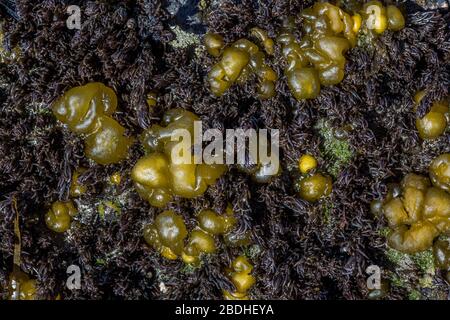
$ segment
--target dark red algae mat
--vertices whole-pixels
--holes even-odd
[[[230,1],[96,1],[0,1],[15,8],[8,12],[2,7],[2,24],[5,48],[19,48],[21,56],[12,63],[0,63],[0,288],[5,288],[13,265],[15,200],[20,217],[22,240],[22,269],[38,282],[39,296],[50,299],[59,295],[64,299],[220,299],[224,289],[233,287],[223,272],[233,258],[242,253],[247,254],[255,266],[256,283],[250,297],[257,299],[365,299],[368,293],[366,267],[377,264],[391,285],[387,299],[421,298],[425,299],[446,298],[449,289],[440,272],[426,270],[426,257],[409,257],[407,262],[393,259],[383,236],[385,221],[370,214],[369,202],[384,195],[388,183],[398,181],[410,171],[425,174],[432,158],[450,150],[449,133],[432,142],[421,142],[415,129],[415,119],[429,109],[432,102],[449,94],[450,70],[450,16],[447,9],[426,9],[410,1],[398,2],[406,14],[406,27],[398,32],[386,32],[374,41],[354,48],[347,54],[346,77],[341,84],[323,89],[318,99],[298,102],[292,97],[283,78],[276,84],[277,96],[264,102],[255,97],[255,83],[232,87],[221,99],[212,96],[204,79],[214,61],[198,43],[206,31],[220,32],[228,42],[249,36],[250,27],[259,26],[275,36],[283,18],[311,5],[313,1]],[[206,207],[222,211],[230,201],[235,207],[239,222],[235,233],[252,232],[252,245],[247,248],[229,248],[221,244],[217,253],[206,258],[201,268],[188,268],[180,261],[168,261],[147,246],[142,237],[142,227],[161,212],[139,198],[129,177],[130,170],[144,149],[136,142],[126,160],[116,165],[100,166],[88,161],[83,152],[83,141],[56,121],[50,110],[51,103],[67,89],[92,81],[100,81],[113,88],[119,97],[119,111],[114,116],[127,130],[127,134],[137,136],[148,126],[157,122],[166,110],[177,106],[199,114],[206,128],[272,128],[280,130],[281,165],[284,172],[268,184],[258,184],[233,167],[199,199],[174,202],[169,207],[181,212],[191,229],[195,224],[194,213]],[[300,199],[295,188],[295,170],[300,154],[316,154],[323,168],[334,174],[332,195],[318,203],[310,204]],[[90,190],[75,202],[81,213],[69,231],[61,236],[46,229],[43,216],[52,202],[67,199],[71,176],[79,166],[89,169],[81,178]],[[72,264],[81,266],[82,289],[72,291],[66,288],[66,268]],[[80,5],[82,13],[82,30],[68,30],[66,7],[71,4]],[[343,143],[334,142],[327,131],[350,125],[354,128]],[[426,89],[428,94],[414,114],[412,97],[418,89]],[[120,214],[108,209],[99,216],[98,205],[111,200],[120,206]],[[151,89],[158,93],[158,105],[150,111],[144,98]],[[113,172],[120,172],[123,182],[116,188],[107,181]],[[281,60],[271,58],[270,63],[279,75],[283,73]]]

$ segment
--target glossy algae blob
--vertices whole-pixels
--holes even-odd
[[[165,211],[157,216],[154,223],[145,226],[144,231],[144,238],[148,244],[158,251],[166,258],[173,261],[179,257],[187,264],[198,265],[203,254],[211,254],[216,252],[216,236],[227,234],[234,227],[236,220],[233,213],[222,215],[208,209],[200,212],[197,217],[198,225],[190,232],[187,231],[183,218],[172,211]]]
[[[316,159],[311,155],[307,154],[305,154],[300,157],[298,166],[301,173],[304,174],[305,174],[312,170],[316,168],[318,164]]]
[[[440,235],[450,235],[450,195],[446,188],[445,179],[450,177],[450,169],[448,170],[450,163],[445,161],[450,159],[450,154],[443,154],[432,161],[430,168],[430,175],[431,181],[426,177],[411,173],[404,177],[399,187],[391,188],[382,205],[382,211],[391,229],[388,239],[389,246],[397,250],[405,253],[412,254],[429,249],[433,245],[433,241]]]
[[[378,33],[384,32],[388,27],[392,30],[401,30],[404,25],[404,19],[402,13],[394,6],[385,7],[377,1],[371,1],[363,7],[361,14],[355,12],[352,16],[341,8],[328,2],[317,2],[312,6],[305,9],[301,12],[303,36],[297,40],[295,35],[296,27],[293,17],[286,18],[277,40],[281,47],[286,63],[285,73],[288,85],[294,97],[298,100],[315,98],[319,95],[321,86],[329,86],[339,84],[345,77],[344,71],[346,62],[345,53],[357,44],[357,35],[363,24],[372,26],[369,28]]]
[[[450,153],[446,153],[439,156],[432,161],[429,169],[430,173],[430,178],[433,185],[446,191],[450,193]]]
[[[72,202],[70,201],[64,202],[58,201],[53,203],[50,210],[46,213],[45,218],[45,222],[48,228],[53,231],[58,233],[62,233],[66,231],[70,228],[71,222],[73,217],[78,213]]]
[[[99,163],[104,165],[118,162],[126,157],[132,140],[124,135],[125,129],[115,120],[111,116],[115,111],[117,107],[117,98],[113,90],[100,83],[88,83],[88,84],[70,89],[60,98],[53,104],[52,109],[56,118],[63,123],[73,132],[77,134],[82,134],[85,138],[85,152],[87,157]]]
[[[217,249],[215,242],[216,242],[216,237],[220,235],[226,236],[234,227],[237,221],[234,215],[234,212],[227,210],[225,214],[221,215],[214,211],[209,209],[204,209],[197,216],[198,225],[191,233],[188,241],[183,253],[182,258],[185,263],[192,264],[198,264],[200,261],[200,256],[203,254],[208,254],[215,253]]]
[[[251,274],[253,267],[245,256],[241,255],[236,258],[232,263],[230,268],[226,270],[228,276],[235,287],[236,290],[233,293],[227,290],[223,290],[223,296],[225,300],[249,300],[248,292],[251,288],[256,282],[255,277]]]
[[[18,268],[12,272],[9,277],[8,288],[8,300],[35,300],[37,295],[36,280],[30,279],[28,275],[21,271]]]
[[[298,166],[299,170],[302,175],[298,183],[299,194],[302,199],[311,202],[315,202],[324,197],[328,196],[332,191],[332,179],[330,176],[323,174],[319,172],[314,172],[318,164],[316,159],[312,155],[306,154],[300,157]]]
[[[316,173],[308,177],[301,179],[299,183],[300,195],[301,198],[310,202],[315,202],[322,198],[327,196],[331,193],[332,189],[332,180],[330,176],[327,176],[320,173]]]
[[[170,258],[168,259],[174,258],[182,252],[184,244],[184,239],[187,237],[188,233],[184,222],[182,216],[178,215],[172,211],[164,211],[156,217],[155,222],[146,226],[144,230],[144,238],[148,244],[152,246],[156,250],[160,251],[164,256]]]
[[[321,86],[336,85],[344,79],[345,52],[356,44],[356,31],[355,29],[356,19],[351,16],[338,7],[326,2],[317,2],[311,7],[305,9],[300,13],[303,20],[303,36],[299,42],[295,37],[295,24],[292,18],[286,20],[277,41],[282,45],[282,53],[286,61],[287,66],[285,70],[288,85],[292,93],[297,100],[312,99],[318,96]]]
[[[235,83],[244,83],[251,74],[255,74],[259,80],[257,94],[260,99],[268,99],[274,96],[275,92],[275,81],[279,78],[274,70],[265,63],[265,55],[254,42],[244,38],[237,40],[222,51],[224,44],[221,35],[208,33],[204,39],[207,50],[213,56],[218,57],[222,54],[221,59],[211,68],[207,78],[212,93],[217,96],[221,96]],[[265,49],[270,54],[274,54],[273,41],[263,29],[259,28],[254,28],[250,31],[253,36],[261,41]]]
[[[416,127],[418,131],[420,137],[424,140],[434,139],[442,135],[446,130],[448,126],[449,104],[449,100],[440,101],[434,102],[429,112],[425,116],[421,118],[416,120]]]
[[[192,157],[193,156],[181,154],[185,151],[177,152],[178,141],[171,141],[172,134],[181,128],[187,131],[192,139],[187,147],[191,148],[193,144],[194,130],[194,122],[200,119],[191,112],[180,109],[171,109],[164,116],[161,125],[153,125],[143,134],[142,141],[148,153],[147,155],[137,161],[131,172],[131,177],[134,183],[136,189],[142,198],[146,200],[152,205],[158,207],[162,207],[172,200],[174,196],[186,198],[194,198],[203,194],[207,189],[211,185],[227,170],[226,166],[221,164],[195,164]]]

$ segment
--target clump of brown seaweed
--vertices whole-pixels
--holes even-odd
[[[410,172],[425,173],[432,158],[450,151],[450,137],[448,133],[431,142],[419,140],[414,124],[417,117],[423,117],[433,102],[448,95],[450,79],[450,16],[448,11],[425,11],[410,1],[400,1],[399,5],[405,13],[406,27],[398,32],[387,32],[373,41],[363,41],[348,54],[344,80],[338,85],[324,88],[316,100],[298,101],[293,98],[285,81],[278,81],[276,97],[264,101],[254,98],[254,85],[233,86],[220,98],[212,96],[204,79],[213,60],[207,53],[190,46],[172,46],[168,43],[176,38],[170,26],[177,25],[187,33],[203,35],[206,30],[224,35],[227,43],[246,36],[252,27],[264,28],[272,38],[280,28],[283,18],[311,5],[314,1],[213,1],[193,12],[195,25],[179,21],[179,15],[153,1],[79,1],[83,13],[81,30],[67,30],[65,5],[61,2],[46,0],[36,3],[18,0],[16,6],[17,20],[4,16],[2,24],[5,40],[3,45],[21,50],[17,62],[0,64],[0,285],[4,289],[13,264],[14,244],[14,217],[13,199],[17,199],[22,239],[22,270],[38,282],[38,294],[42,297],[55,297],[59,294],[65,299],[90,298],[160,299],[164,298],[209,299],[222,297],[222,290],[233,291],[233,285],[222,270],[243,252],[251,259],[257,281],[249,293],[250,297],[264,299],[274,298],[291,299],[363,298],[367,296],[365,268],[377,263],[384,273],[398,275],[398,268],[386,255],[385,240],[380,231],[385,223],[370,215],[369,202],[386,194],[388,184]],[[237,236],[251,232],[253,245],[245,248],[222,248],[199,268],[188,268],[180,261],[168,261],[146,245],[142,238],[142,228],[160,213],[134,193],[128,170],[144,154],[137,144],[131,148],[128,160],[109,166],[98,166],[84,157],[82,140],[57,124],[51,112],[51,103],[68,89],[92,81],[100,81],[117,91],[120,107],[114,116],[132,135],[137,135],[154,123],[170,108],[183,108],[198,114],[207,128],[276,128],[280,130],[280,150],[283,173],[265,185],[255,183],[234,167],[201,197],[172,203],[169,207],[182,215],[188,229],[195,226],[194,213],[206,208],[222,213],[231,202],[238,221],[233,233]],[[296,195],[293,175],[299,156],[306,153],[317,155],[321,164],[340,154],[329,151],[316,125],[324,118],[332,130],[349,127],[345,141],[352,154],[336,173],[331,196],[315,204],[306,203]],[[56,235],[46,228],[43,217],[51,202],[68,200],[72,174],[79,167],[87,168],[78,179],[89,187],[89,191],[74,200],[79,212],[70,231]],[[71,263],[82,266],[83,287],[70,292],[65,286],[66,269]],[[423,297],[440,296],[449,289],[441,275],[436,275],[432,292],[423,289]],[[404,298],[411,294],[406,286],[392,285],[388,298]],[[149,110],[145,100],[150,89],[158,93],[158,104]],[[414,113],[412,96],[424,88],[427,93]],[[124,179],[119,185],[111,185],[109,177],[119,171]],[[113,202],[117,210],[105,209],[99,214],[98,207]],[[271,66],[281,76],[281,63]],[[417,270],[408,279],[417,279]]]

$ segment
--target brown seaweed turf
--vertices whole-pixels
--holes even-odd
[[[202,268],[191,270],[178,261],[167,261],[143,243],[141,234],[143,225],[151,221],[159,211],[151,207],[134,192],[129,176],[130,168],[144,152],[137,142],[127,160],[119,164],[105,167],[88,162],[84,156],[82,140],[57,123],[50,111],[50,104],[68,88],[92,81],[102,81],[118,93],[120,110],[115,116],[131,135],[137,135],[160,118],[164,111],[176,107],[186,108],[200,115],[206,127],[230,128],[244,127],[280,129],[282,175],[266,185],[256,184],[233,168],[201,198],[176,202],[170,206],[183,215],[191,228],[195,225],[194,213],[206,206],[223,212],[228,201],[234,205],[239,218],[238,234],[250,230],[260,251],[252,249],[257,283],[252,296],[263,299],[363,299],[367,294],[365,268],[375,263],[385,270],[395,268],[384,258],[385,242],[378,232],[384,223],[369,213],[369,201],[384,194],[387,182],[398,181],[408,172],[426,173],[430,159],[450,149],[450,134],[430,143],[421,143],[414,127],[415,116],[425,114],[432,101],[448,94],[450,70],[449,14],[423,10],[407,5],[407,27],[398,33],[387,32],[370,47],[357,47],[349,52],[345,79],[340,85],[324,88],[317,99],[299,102],[292,98],[283,78],[277,83],[277,97],[266,101],[255,99],[255,83],[232,87],[222,98],[212,97],[204,78],[214,60],[203,51],[196,57],[193,48],[173,48],[168,43],[176,37],[169,27],[173,20],[162,3],[154,1],[81,1],[83,25],[80,31],[66,29],[65,1],[48,0],[36,2],[17,0],[18,22],[4,16],[4,28],[7,44],[21,48],[22,56],[16,64],[0,64],[1,89],[0,128],[0,286],[4,289],[11,269],[14,244],[12,199],[17,200],[22,236],[22,268],[39,282],[39,294],[49,299],[60,294],[65,299],[171,299],[220,299],[222,288],[232,288],[223,270],[242,249],[220,247],[219,254],[208,257]],[[335,180],[331,197],[323,203],[307,204],[296,195],[292,176],[298,157],[305,152],[320,154],[322,140],[313,127],[319,119],[327,119],[336,127],[350,124],[355,128],[348,138],[355,155]],[[225,0],[212,5],[201,13],[207,29],[223,34],[228,42],[247,36],[249,27],[261,26],[274,37],[283,17],[312,3],[299,1],[235,1]],[[82,177],[90,192],[76,202],[80,209],[80,217],[67,235],[57,235],[46,229],[42,218],[52,201],[67,199],[71,175],[79,165],[89,169]],[[120,215],[104,220],[95,212],[101,199],[120,199],[122,210]],[[66,288],[66,268],[73,263],[82,268],[82,289],[71,291]],[[412,111],[412,94],[423,87],[429,92],[415,115]],[[150,111],[145,102],[146,92],[156,90],[160,98],[159,105]],[[108,176],[117,170],[122,174],[123,182],[117,189],[107,185]],[[402,298],[407,294],[399,289],[391,291],[389,298]],[[282,62],[275,58],[270,61],[278,73],[282,74]],[[328,206],[332,223],[326,223],[323,212]],[[439,276],[435,286],[446,287]]]

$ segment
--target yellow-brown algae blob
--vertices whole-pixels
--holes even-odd
[[[327,196],[331,193],[332,189],[332,180],[330,176],[326,176],[320,173],[313,174],[314,175],[301,179],[299,183],[299,189],[300,189],[299,193],[301,198],[307,201],[312,202],[318,201],[320,199]]]
[[[422,212],[424,207],[425,197],[425,193],[421,190],[414,187],[406,187],[403,191],[402,202],[403,200],[403,205],[408,216],[408,223],[413,223],[418,221],[422,219]]]
[[[389,246],[399,251],[409,254],[420,252],[426,250],[431,247],[432,244],[435,237],[439,235],[439,232],[433,224],[429,222],[425,221],[420,221],[410,226],[404,225],[399,226],[388,235],[388,242]]]
[[[231,45],[231,46],[242,50],[248,53],[250,57],[248,64],[244,69],[242,74],[238,81],[243,77],[247,78],[249,74],[252,73],[256,74],[259,79],[258,91],[258,95],[260,99],[267,99],[272,97],[275,93],[275,82],[278,78],[278,77],[274,70],[268,66],[265,62],[265,57],[264,53],[260,51],[257,45],[250,41],[246,39],[240,39]]]
[[[223,290],[223,299],[226,300],[249,300],[249,297],[245,294],[237,292],[234,292],[232,293],[227,290]]]
[[[358,33],[361,27],[362,23],[362,18],[360,14],[356,13],[352,16],[353,24],[352,30],[355,34],[356,35]]]
[[[268,35],[267,31],[264,30],[258,27],[253,27],[255,28],[250,29],[251,34],[259,40],[261,41],[265,50],[269,55],[273,55],[274,53],[274,42]]]
[[[198,227],[191,232],[187,245],[184,248],[181,256],[183,261],[188,264],[198,264],[200,261],[200,256],[203,254],[210,254],[216,252],[215,235],[226,235],[234,226],[236,222],[233,211],[227,210],[225,215],[220,215],[211,210],[203,210],[197,215]]]
[[[299,160],[299,166],[298,164],[299,169],[302,174],[305,174],[314,169],[317,167],[317,161],[312,155],[306,154],[304,155],[302,155]]]
[[[8,290],[8,300],[36,300],[37,297],[36,280],[30,279],[28,275],[23,272],[19,270],[16,270],[11,273],[9,277]]]
[[[246,39],[239,39],[226,48],[224,50],[220,61],[215,64],[211,69],[207,78],[212,92],[217,96],[221,96],[236,82],[241,83],[245,82],[250,74],[255,73],[259,79],[258,92],[259,99],[267,99],[271,97],[275,94],[275,83],[277,76],[274,70],[265,64],[265,55],[261,52],[256,44]],[[266,42],[271,40],[266,40]]]
[[[426,195],[423,206],[423,214],[424,218],[432,219],[434,217],[446,217],[450,218],[450,194],[441,189],[436,188],[432,187],[427,190]]]
[[[392,5],[388,5],[386,8],[386,12],[388,20],[388,28],[393,31],[398,31],[404,28],[405,24],[405,20],[403,15],[399,9],[396,6]]]
[[[156,250],[160,251],[166,258],[173,259],[175,254],[177,256],[181,254],[184,246],[184,239],[187,237],[188,233],[182,217],[174,212],[172,211],[164,211],[157,216],[154,223],[147,225],[144,229],[144,238],[146,242]]]
[[[430,174],[430,178],[434,186],[442,189],[450,193],[450,153],[446,153],[439,156],[432,161],[429,170]]]
[[[184,250],[181,255],[182,261],[187,264],[195,265],[199,265],[200,259],[198,256],[194,256],[188,255]]]
[[[233,216],[220,216],[215,212],[211,210],[204,210],[199,213],[197,219],[199,222],[199,227],[205,231],[211,234],[215,235],[224,234],[230,231],[232,227],[234,227],[236,220]]]
[[[450,195],[435,178],[435,173],[432,169],[446,157],[446,153],[434,159],[430,167],[430,177],[434,186],[431,186],[430,180],[425,177],[414,174],[409,174],[404,177],[398,190],[389,192],[382,206],[382,210],[392,230],[388,237],[388,244],[393,248],[408,254],[420,252],[430,248],[435,238],[441,235],[446,235],[450,234]]]
[[[292,19],[284,23],[282,33],[278,36],[278,41],[282,46],[282,52],[287,64],[285,71],[289,87],[295,98],[299,100],[304,99],[313,99],[319,95],[321,85],[328,86],[340,83],[344,79],[345,58],[344,53],[356,44],[356,34],[359,30],[361,23],[360,15],[351,16],[338,7],[326,2],[317,2],[311,7],[304,9],[301,14],[303,21],[303,31],[304,35],[301,41],[297,42],[293,33],[295,26]]]
[[[112,174],[109,179],[110,183],[114,185],[119,185],[121,182],[121,176],[120,172],[116,172]]]
[[[255,283],[256,281],[255,277],[251,274],[253,267],[250,263],[245,256],[239,256],[232,262],[231,269],[227,272],[230,278],[236,289],[236,291],[232,293],[226,290],[223,291],[225,299],[230,300],[236,300],[248,299],[248,292]]]
[[[238,48],[229,47],[224,50],[221,60],[216,64],[212,68],[208,75],[208,80],[212,93],[218,96],[223,95],[231,86],[237,79],[240,75],[245,66],[247,65],[250,58],[248,53]]]
[[[73,217],[78,213],[71,201],[65,202],[58,201],[53,203],[50,210],[46,213],[45,217],[45,221],[48,228],[55,232],[62,233],[66,231],[70,228],[71,222]]]
[[[100,83],[88,83],[88,84],[70,89],[59,99],[53,104],[52,108],[53,112],[57,119],[67,125],[72,132],[86,136],[85,147],[85,151],[88,157],[101,164],[106,164],[115,163],[125,158],[132,140],[124,136],[125,129],[116,121],[111,116],[117,108],[117,98],[113,90]]]
[[[409,187],[413,187],[422,191],[426,191],[431,185],[429,179],[423,176],[412,173],[408,173],[403,179],[401,183],[401,188],[405,189]]]
[[[189,238],[188,243],[184,249],[185,253],[190,256],[196,257],[203,253],[208,254],[214,253],[216,250],[215,240],[213,236],[199,229],[194,229],[191,233]]]
[[[66,124],[71,131],[78,134],[83,133],[89,134],[95,131],[99,127],[98,118],[103,115],[110,115],[115,112],[117,105],[117,98],[113,90],[100,83],[89,83],[83,86],[75,87],[69,90],[58,100],[54,104],[52,108],[55,115],[58,120]]]
[[[297,100],[308,99],[312,99],[317,97],[320,92],[320,83],[319,76],[316,70],[312,68],[302,68],[300,69],[296,68],[286,74],[287,78],[287,82],[290,89],[292,93]]]
[[[419,133],[419,136],[424,140],[437,138],[442,135],[445,131],[447,127],[447,121],[446,117],[444,113],[438,112],[430,111],[422,118],[416,120],[416,127]]]
[[[69,192],[69,193],[71,197],[78,197],[86,193],[88,187],[82,184],[78,181],[79,175],[85,172],[87,170],[83,168],[79,168],[73,173]]]
[[[131,145],[132,140],[124,135],[125,129],[115,120],[109,117],[102,116],[98,120],[100,127],[94,134],[88,136],[85,141],[85,152],[88,157],[100,164],[105,165],[119,162],[127,156],[129,146]]]
[[[390,227],[393,228],[406,222],[410,220],[406,211],[400,198],[394,198],[388,202],[383,205],[383,211],[386,218]]]
[[[193,159],[190,157],[190,163],[183,163],[184,155],[176,153],[172,154],[172,150],[176,147],[178,142],[172,142],[171,137],[175,130],[184,129],[193,135],[194,122],[199,118],[192,113],[181,109],[171,109],[163,117],[162,126],[158,125],[154,125],[147,130],[143,136],[143,143],[149,154],[138,160],[131,172],[131,177],[134,183],[136,189],[142,198],[146,200],[152,205],[158,207],[162,207],[172,200],[174,196],[179,196],[185,198],[194,198],[203,194],[207,189],[211,185],[226,171],[227,166],[219,164],[194,164]],[[192,147],[193,141],[190,142]]]
[[[219,57],[221,52],[221,51],[225,45],[223,37],[221,35],[213,33],[207,33],[204,38],[204,43],[208,53],[215,57]]]

